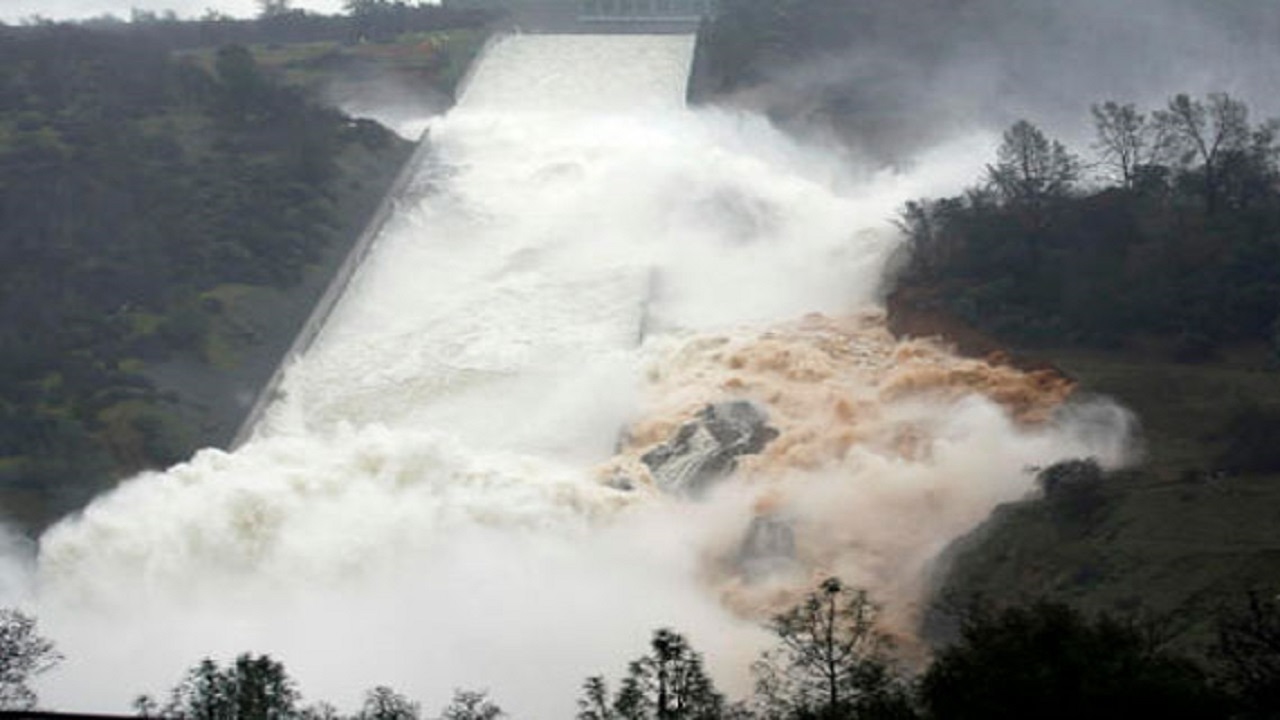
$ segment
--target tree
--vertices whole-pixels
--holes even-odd
[[[704,671],[701,654],[696,652],[681,635],[668,628],[661,628],[654,633],[650,643],[651,652],[629,663],[627,675],[610,703],[607,685],[603,677],[594,676],[585,680],[577,720],[718,720],[725,715],[725,701]]]
[[[1003,134],[1002,143],[997,152],[997,165],[988,168],[988,177],[1005,203],[1038,206],[1049,199],[1065,197],[1071,190],[1079,175],[1079,162],[1059,141],[1050,139],[1041,131],[1027,120],[1019,120]]]
[[[222,93],[223,106],[227,115],[235,122],[244,122],[253,107],[257,105],[264,90],[265,80],[253,55],[247,48],[241,45],[227,45],[218,49],[215,61],[215,69]]]
[[[1152,121],[1131,103],[1119,104],[1112,100],[1091,106],[1097,139],[1095,145],[1103,164],[1110,167],[1125,188],[1133,189],[1144,169],[1158,162],[1167,145],[1164,125]]]
[[[505,712],[488,698],[487,691],[455,690],[452,701],[442,712],[440,720],[495,720],[506,716]]]
[[[259,8],[259,18],[264,19],[279,17],[289,14],[291,11],[291,4],[292,0],[257,0],[257,4]]]
[[[227,679],[214,661],[206,657],[196,666],[189,671],[182,683],[173,690],[170,702],[165,714],[180,714],[198,720],[228,720],[234,717],[234,693]]]
[[[577,702],[579,710],[575,720],[614,720],[615,716],[609,704],[609,691],[604,676],[591,676],[584,682],[582,695]]]
[[[390,40],[401,32],[409,7],[403,0],[345,0],[343,6],[352,23],[352,39],[357,42],[373,41],[380,42]]]
[[[61,661],[62,657],[56,650],[52,642],[39,635],[36,630],[36,618],[15,609],[0,609],[0,710],[28,710],[36,706],[37,694],[27,685],[31,679],[51,669]]]
[[[1092,621],[1064,604],[1044,601],[994,612],[983,605],[972,608],[962,616],[958,642],[938,653],[921,681],[921,701],[930,716],[951,720],[1058,719],[1155,717],[1198,719],[1223,717],[1223,706],[1201,669],[1184,658],[1168,653],[1143,629],[1102,616]]]
[[[836,578],[829,578],[799,604],[774,618],[770,626],[781,642],[779,648],[764,655],[753,668],[757,681],[757,697],[768,716],[788,718],[907,717],[912,715],[905,690],[893,672],[886,653],[891,643],[876,627],[877,609],[863,590],[846,587]]]
[[[420,706],[406,697],[395,692],[392,688],[385,686],[378,686],[366,692],[362,708],[357,716],[357,720],[418,720],[420,713]]]
[[[152,696],[146,694],[142,694],[135,697],[132,706],[137,716],[144,718],[149,718],[160,717],[162,713],[160,706]]]
[[[1082,459],[1071,459],[1058,462],[1039,470],[1036,475],[1036,482],[1044,493],[1046,502],[1055,518],[1065,523],[1088,523],[1107,504],[1103,489],[1105,474],[1097,460],[1091,457]]]
[[[283,664],[265,655],[255,657],[248,654],[242,654],[225,670],[208,657],[189,671],[183,682],[173,690],[165,715],[178,715],[196,720],[287,720],[297,715],[297,704],[300,698],[293,680],[288,677]]]
[[[1246,153],[1251,139],[1247,105],[1223,93],[1208,94],[1207,103],[1192,98],[1185,94],[1179,94],[1171,99],[1166,109],[1155,114],[1155,121],[1167,137],[1171,148],[1182,165],[1188,166],[1198,162],[1202,176],[1202,186],[1207,210],[1212,213],[1217,209],[1221,191],[1222,170],[1227,157]]]
[[[651,653],[632,662],[615,701],[614,710],[619,717],[627,720],[647,718],[658,720],[707,720],[719,717],[725,701],[704,671],[701,654],[694,651],[683,636],[668,628],[655,631],[650,643]]]
[[[343,720],[336,707],[325,701],[320,701],[302,708],[299,714],[299,720]]]

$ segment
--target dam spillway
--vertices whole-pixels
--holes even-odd
[[[589,35],[522,34],[501,36],[491,41],[464,81],[456,115],[482,118],[514,113],[537,116],[551,112],[577,117],[677,110],[683,106],[693,55],[693,35],[666,34],[659,36],[627,34]],[[341,304],[361,303],[350,288],[380,286],[381,279],[356,279],[376,245],[394,256],[397,243],[435,243],[435,250],[450,256],[458,251],[457,237],[470,231],[451,226],[447,234],[435,232],[421,221],[428,213],[454,215],[467,210],[448,207],[448,196],[430,195],[441,173],[451,172],[446,155],[448,138],[433,139],[425,132],[417,149],[330,284],[244,420],[231,446],[239,447],[253,435],[271,407],[285,394],[285,372],[311,351]],[[611,64],[607,72],[582,72],[598,62]],[[360,316],[359,308],[340,311],[340,316]],[[645,300],[639,296],[632,301],[638,309]],[[619,318],[619,323],[636,325],[628,319]],[[414,315],[419,309],[409,308],[405,315]],[[421,267],[422,273],[432,273],[431,267]]]
[[[431,123],[431,148],[314,343],[289,370],[253,438],[232,453],[205,450],[187,463],[129,480],[41,538],[32,602],[69,661],[44,696],[59,707],[102,710],[172,686],[199,657],[268,651],[286,664],[306,695],[351,707],[364,689],[385,684],[438,708],[455,687],[485,687],[521,717],[566,717],[583,677],[621,671],[657,626],[686,631],[729,692],[741,691],[773,598],[800,589],[815,572],[838,572],[908,617],[931,558],[998,504],[1028,491],[1025,467],[1062,457],[1119,455],[1105,419],[1031,427],[963,382],[1018,389],[1021,375],[983,368],[926,345],[897,345],[876,318],[875,303],[883,267],[898,238],[885,221],[903,199],[928,193],[933,178],[870,172],[854,176],[830,150],[800,145],[750,113],[687,110],[684,99],[694,40],[689,35],[511,35],[489,46],[456,109]],[[639,453],[665,440],[703,406],[730,397],[765,407],[778,437],[702,503],[666,494],[645,480]],[[761,581],[738,570],[744,535],[763,516],[794,530],[794,555]]]
[[[560,372],[577,373],[582,362],[632,348],[645,304],[651,254],[632,243],[630,222],[581,192],[585,173],[602,171],[594,156],[613,152],[621,136],[630,132],[633,153],[655,139],[639,131],[646,118],[663,118],[682,110],[694,38],[675,35],[511,35],[490,45],[450,118],[432,132],[431,150],[398,204],[403,210],[386,223],[381,237],[308,353],[284,382],[285,401],[267,414],[265,432],[301,417],[310,427],[330,416],[344,423],[396,422],[400,413],[440,412],[471,397],[483,435],[509,439],[526,430],[499,430],[488,387],[507,393],[514,382],[556,383]],[[525,425],[536,409],[497,415]],[[465,418],[437,416],[443,427],[463,428],[469,423]],[[612,164],[606,171],[625,173],[625,168]],[[583,72],[602,63],[608,70]]]

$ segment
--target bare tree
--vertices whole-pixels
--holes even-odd
[[[365,693],[364,703],[355,720],[417,720],[420,716],[420,706],[387,686],[378,686]]]
[[[1192,98],[1185,94],[1180,94],[1171,99],[1166,109],[1155,113],[1155,121],[1166,135],[1171,148],[1177,155],[1177,161],[1186,167],[1199,163],[1203,179],[1202,185],[1207,209],[1211,213],[1217,209],[1221,193],[1222,169],[1228,157],[1242,155],[1248,152],[1252,138],[1246,105],[1224,93],[1214,93],[1207,96],[1207,103]]]
[[[439,720],[496,720],[507,716],[505,712],[488,698],[487,691],[455,690],[454,696],[451,702],[442,712]]]
[[[887,658],[890,642],[876,627],[878,609],[863,590],[846,587],[836,578],[829,578],[796,607],[773,618],[772,629],[781,641],[781,646],[763,657],[753,668],[757,681],[757,697],[767,717],[858,717],[875,715],[874,710],[897,701],[906,702]]]
[[[1020,120],[1005,131],[997,156],[997,165],[988,167],[988,177],[1002,199],[1007,203],[1038,207],[1048,199],[1068,195],[1079,176],[1079,161],[1059,141],[1050,139],[1038,128],[1026,120]]]
[[[1100,105],[1095,104],[1091,108],[1097,137],[1094,148],[1098,151],[1102,164],[1109,167],[1127,189],[1134,187],[1143,168],[1158,164],[1168,147],[1167,128],[1136,109],[1132,103],[1120,104],[1113,101],[1108,101]]]

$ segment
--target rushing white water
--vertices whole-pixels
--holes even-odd
[[[745,688],[744,669],[763,639],[750,608],[758,594],[803,587],[808,572],[839,570],[893,601],[917,592],[928,559],[997,504],[1027,492],[1026,465],[1084,453],[1119,460],[1122,443],[1104,431],[1124,426],[1118,413],[1023,429],[999,406],[972,393],[893,404],[879,398],[893,384],[877,375],[899,363],[883,330],[788,332],[784,324],[814,311],[838,316],[873,306],[882,268],[895,239],[886,222],[903,199],[955,186],[972,167],[943,161],[954,153],[982,158],[963,142],[921,160],[922,173],[849,176],[840,158],[787,141],[759,118],[682,107],[693,39],[686,36],[518,36],[490,48],[460,106],[432,126],[433,158],[313,349],[287,374],[285,399],[272,408],[254,439],[232,455],[209,449],[180,467],[130,480],[42,538],[32,605],[69,659],[43,687],[46,702],[64,708],[119,710],[137,692],[161,692],[202,656],[266,651],[283,660],[308,696],[352,707],[363,689],[386,683],[436,708],[455,686],[485,687],[520,717],[568,717],[579,682],[592,673],[618,674],[660,624],[685,630],[731,692]],[[646,484],[625,492],[600,481],[623,427],[728,395],[734,388],[775,411],[790,444],[825,431],[801,429],[798,396],[818,405],[836,397],[866,421],[835,454],[765,469],[697,504],[663,497]],[[739,541],[766,495],[795,520],[806,567],[753,589],[711,567]],[[906,430],[926,434],[927,452],[900,452]],[[837,341],[844,349],[820,361],[805,354]],[[747,359],[733,360],[711,351],[723,345]]]

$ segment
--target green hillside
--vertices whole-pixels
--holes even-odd
[[[447,99],[484,36],[478,26],[416,32],[352,44],[337,39],[254,44],[186,48],[182,42],[192,23],[158,22],[102,28],[52,25],[0,29],[0,376],[0,514],[24,528],[38,529],[130,473],[177,463],[199,447],[227,443],[248,406],[413,147],[372,121],[351,119],[326,104],[328,87],[373,76],[394,78],[405,91]],[[228,21],[227,28],[248,33],[253,24]]]

